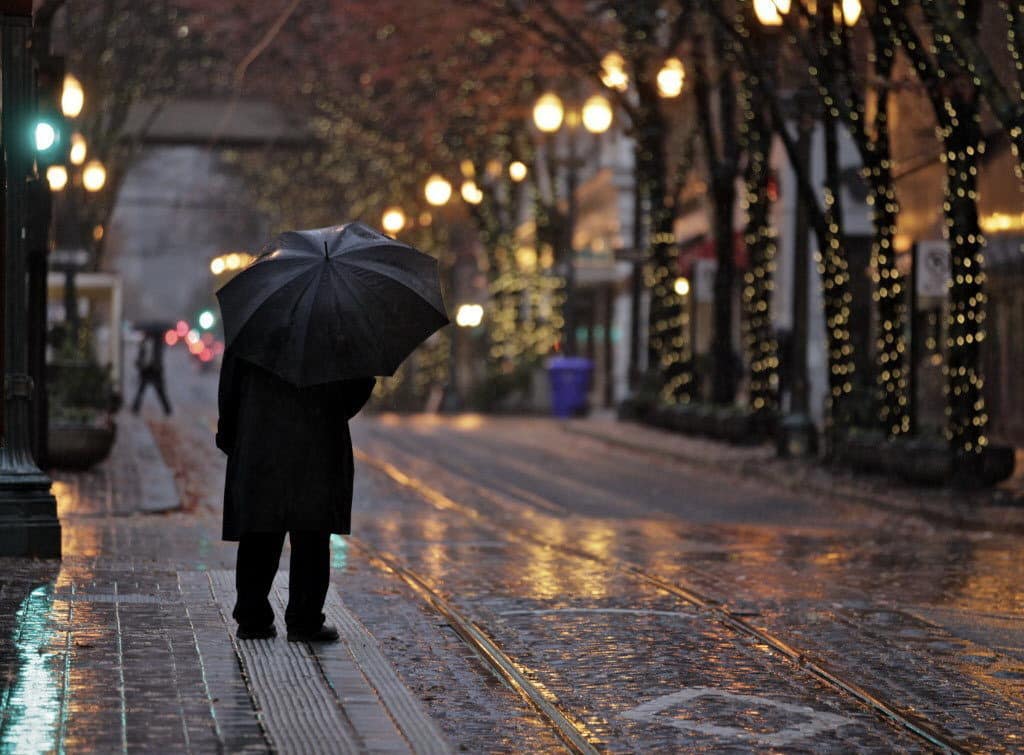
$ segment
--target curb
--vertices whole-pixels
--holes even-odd
[[[840,497],[854,503],[863,504],[892,513],[917,516],[934,525],[974,531],[997,531],[1003,533],[1024,534],[1024,503],[1019,496],[999,504],[992,500],[997,493],[973,494],[975,501],[967,500],[972,494],[963,493],[960,501],[949,500],[949,490],[914,488],[898,485],[900,489],[944,499],[941,506],[932,505],[903,496],[865,492],[842,486],[817,484],[809,475],[786,475],[787,465],[807,470],[816,466],[827,471],[827,467],[798,461],[770,460],[731,460],[727,463],[705,458],[697,458],[682,452],[628,439],[621,434],[612,434],[596,428],[585,420],[561,422],[562,429],[623,449],[658,455],[692,467],[709,466],[720,472],[739,473],[747,479],[766,482],[787,491]],[[669,437],[681,436],[619,420],[610,429],[620,426],[633,427],[651,433],[660,433]],[[856,484],[856,478],[851,478],[851,483]],[[717,442],[701,438],[708,443]]]

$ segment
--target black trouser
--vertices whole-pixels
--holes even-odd
[[[147,385],[153,384],[166,415],[170,415],[172,411],[166,392],[163,379],[162,378],[142,377],[139,382],[137,392],[132,405],[132,412],[138,414],[140,410],[144,391]]]
[[[321,627],[325,618],[322,610],[329,584],[330,566],[330,533],[317,531],[294,531],[290,533],[291,551],[289,585],[289,599],[285,615],[286,626],[291,631],[315,631]],[[232,615],[240,625],[249,628],[262,628],[274,623],[274,613],[268,598],[279,563],[285,536],[284,532],[268,533],[248,533],[241,536],[238,549],[236,579],[237,601]]]

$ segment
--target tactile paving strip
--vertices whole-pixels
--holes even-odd
[[[353,693],[362,683],[372,695],[371,685],[416,755],[440,755],[452,751],[441,731],[398,677],[394,669],[384,656],[375,640],[358,619],[345,608],[336,597],[332,586],[324,610],[328,622],[336,626],[344,642],[316,647],[316,653],[328,679],[341,696],[347,712],[367,741],[380,741],[367,735],[369,729],[363,729],[360,706],[356,706]],[[357,679],[350,672],[353,659],[358,668]],[[372,719],[365,724],[373,725]],[[338,658],[343,653],[346,658]]]
[[[280,752],[385,753],[414,753],[426,755],[452,752],[442,733],[402,682],[381,652],[374,638],[344,606],[332,586],[323,607],[328,621],[337,627],[342,641],[326,644],[288,643],[283,636],[283,621],[277,621],[282,636],[269,640],[234,642],[273,749]],[[234,622],[230,617],[235,599],[234,571],[213,571],[208,574],[214,597],[230,631],[234,631]],[[279,618],[283,616],[287,598],[288,572],[279,572],[270,599]]]
[[[362,751],[351,723],[346,718],[337,699],[306,644],[288,642],[281,636],[268,640],[235,641],[235,647],[244,667],[248,682],[273,750],[283,753],[358,753]],[[215,599],[230,628],[235,628],[230,617],[235,600],[234,571],[214,571],[208,573]]]

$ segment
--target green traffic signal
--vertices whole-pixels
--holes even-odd
[[[216,318],[214,314],[211,310],[205,310],[199,313],[197,320],[199,327],[203,330],[210,330],[216,322]]]
[[[60,130],[52,123],[46,120],[40,120],[35,124],[34,131],[34,145],[37,152],[46,155],[54,152],[60,140]]]

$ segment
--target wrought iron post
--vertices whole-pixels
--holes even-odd
[[[31,16],[5,13],[0,16],[0,70],[2,74],[2,124],[4,165],[3,292],[3,439],[0,448],[0,556],[59,557],[61,552],[61,530],[56,511],[56,501],[50,491],[51,479],[36,466],[30,447],[30,410],[34,385],[28,373],[27,261],[27,181],[32,171],[30,132],[33,78],[28,45],[31,29]]]

